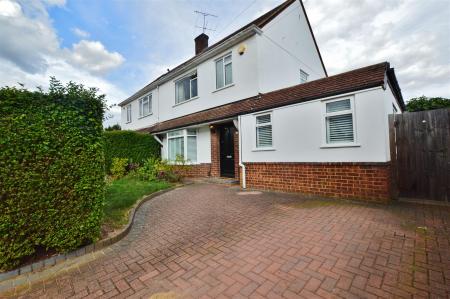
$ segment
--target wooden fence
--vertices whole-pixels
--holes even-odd
[[[391,115],[389,117],[391,158],[394,183],[394,192],[400,197],[414,198],[444,201],[450,201],[450,159],[449,155],[450,143],[450,109],[440,109],[434,110]]]

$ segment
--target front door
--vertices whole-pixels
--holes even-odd
[[[235,174],[234,173],[234,163],[235,159],[234,154],[234,137],[233,135],[234,129],[233,125],[227,125],[220,128],[220,164],[221,176],[226,177],[230,177],[234,178]]]

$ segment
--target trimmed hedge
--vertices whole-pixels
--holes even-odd
[[[6,87],[0,89],[0,258],[0,270],[7,270],[16,266],[27,256],[32,255],[37,248],[52,249],[63,253],[95,240],[99,237],[101,221],[103,216],[104,186],[105,173],[104,169],[103,134],[102,122],[105,109],[104,95],[97,95],[97,89],[87,89],[81,85],[70,83],[64,86],[52,78],[48,92],[39,91],[33,92],[22,89]]]
[[[129,162],[143,164],[144,161],[149,158],[159,158],[161,152],[159,143],[149,134],[130,131],[108,131],[104,132],[105,140],[105,151],[106,169],[108,173],[110,173],[112,158],[127,158]]]

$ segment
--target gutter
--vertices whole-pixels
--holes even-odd
[[[242,140],[241,121],[241,117],[239,114],[238,119],[238,124],[239,142],[239,165],[242,169],[242,188],[245,189],[246,189],[246,169],[244,164],[242,160]]]

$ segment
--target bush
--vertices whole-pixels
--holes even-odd
[[[425,96],[420,96],[422,97],[413,98],[408,101],[406,105],[406,110],[409,112],[413,112],[420,111],[437,109],[444,108],[450,108],[450,99],[446,98],[439,97],[435,97],[429,98]]]
[[[128,165],[128,159],[126,158],[113,158],[111,168],[111,175],[115,177],[116,178],[120,178],[124,176],[126,174]]]
[[[182,176],[177,170],[177,166],[169,164],[167,160],[162,160],[158,158],[148,158],[143,164],[137,171],[139,178],[146,181],[159,180],[165,180],[169,182],[177,182],[181,180]]]
[[[48,92],[39,91],[33,92],[23,89],[5,87],[0,89],[0,264],[0,270],[7,270],[18,265],[23,258],[33,254],[37,248],[52,249],[61,252],[69,251],[99,238],[104,196],[104,171],[103,134],[102,121],[105,109],[104,96],[97,94],[97,90],[72,83],[62,86],[59,82],[52,78]]]
[[[127,158],[131,164],[132,163],[142,164],[148,158],[160,158],[160,144],[149,134],[130,131],[109,131],[104,133],[105,139],[105,149],[106,169],[109,174],[110,172],[112,159],[117,157],[120,158]]]

